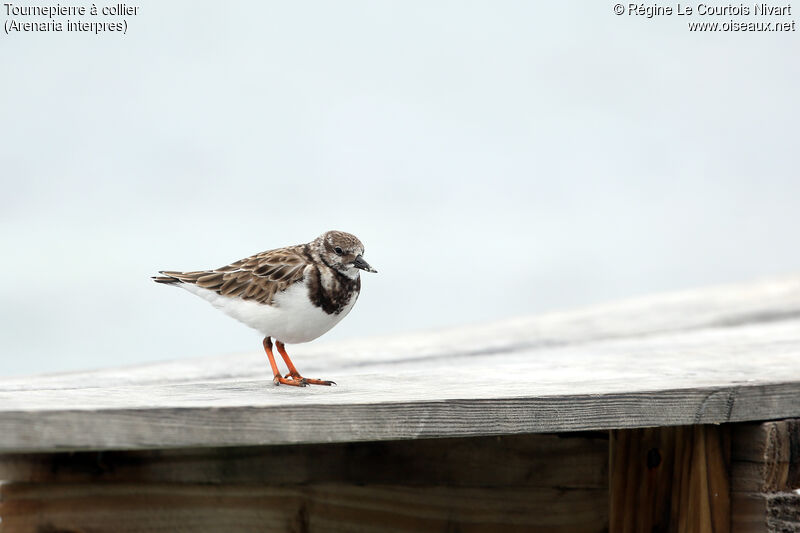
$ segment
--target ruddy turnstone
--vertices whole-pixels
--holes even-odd
[[[352,234],[339,231],[328,231],[309,243],[265,251],[217,269],[191,272],[160,271],[161,276],[151,277],[156,282],[181,287],[205,299],[222,311],[265,335],[263,343],[274,377],[273,383],[300,386],[309,384],[332,385],[332,381],[305,378],[300,375],[286,352],[284,343],[304,343],[315,339],[328,331],[348,314],[357,300],[360,290],[360,271],[377,272],[363,259],[364,247],[360,240]],[[272,338],[289,371],[285,376],[281,376],[272,351]]]

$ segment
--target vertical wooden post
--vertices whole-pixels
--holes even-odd
[[[732,431],[732,529],[733,533],[749,533],[800,532],[800,443],[800,419],[735,425]]]
[[[610,438],[610,533],[667,533],[671,532],[692,533],[730,533],[730,429],[724,426],[695,425],[691,426],[612,430]]]

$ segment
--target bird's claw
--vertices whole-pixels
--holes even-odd
[[[317,385],[322,385],[327,386],[336,385],[336,383],[332,381],[325,380],[315,379],[304,378],[305,381],[310,384]]]
[[[283,384],[293,386],[304,387],[309,384],[306,379],[302,378],[298,379],[288,378],[283,378],[278,375],[273,378],[273,384],[277,386]]]

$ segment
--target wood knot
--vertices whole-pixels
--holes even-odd
[[[656,448],[652,448],[647,452],[646,459],[647,466],[650,470],[659,466],[661,462],[661,456],[660,451]]]

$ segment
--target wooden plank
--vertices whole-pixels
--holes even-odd
[[[426,352],[413,335],[406,350],[399,343],[364,342],[352,353],[320,348],[317,370],[306,375],[337,379],[339,386],[299,389],[272,386],[263,369],[244,380],[227,373],[189,382],[173,379],[177,368],[152,366],[145,371],[119,369],[101,373],[0,382],[0,452],[205,447],[384,440],[554,432],[734,422],[800,416],[800,319],[800,279],[786,281],[724,290],[699,291],[697,295],[664,296],[609,308],[612,319],[605,319],[595,310],[504,323],[486,328],[463,328],[463,339],[452,332],[422,337],[432,344]],[[645,326],[621,326],[639,319]],[[213,368],[232,363],[220,358]]]
[[[267,480],[272,484],[348,483],[353,484],[397,484],[399,479],[409,485],[459,486],[466,487],[523,486],[601,489],[607,486],[608,438],[606,432],[557,435],[532,435],[399,441],[230,448],[203,448],[172,450],[122,451],[45,454],[0,454],[0,479],[30,483],[130,482],[149,483],[259,484]]]
[[[607,434],[575,434],[569,436],[531,435],[513,437],[220,449],[24,455],[5,458],[0,466],[0,477],[11,481],[0,485],[0,514],[5,531],[17,532],[68,531],[150,532],[155,531],[363,531],[434,532],[549,531],[606,532],[608,521]]]
[[[484,399],[564,395],[570,392],[578,394],[623,393],[664,389],[725,387],[800,382],[800,369],[796,363],[800,347],[800,320],[787,320],[732,328],[706,329],[575,345],[472,355],[454,354],[450,358],[409,365],[385,362],[376,355],[372,364],[347,373],[332,366],[319,374],[340,373],[338,387],[274,387],[270,379],[209,380],[186,383],[150,383],[112,386],[102,381],[86,381],[82,385],[65,389],[46,385],[35,389],[36,378],[28,378],[28,389],[5,388],[0,381],[0,414],[16,410],[33,411],[168,407],[301,406],[309,403],[331,405],[444,400],[456,398]]]
[[[479,358],[484,355],[526,353],[543,349],[575,346],[612,340],[662,336],[678,332],[735,328],[742,325],[763,324],[800,318],[800,275],[754,282],[657,294],[571,310],[518,317],[501,321],[398,335],[330,342],[320,341],[290,347],[290,352],[302,371],[308,374],[339,372],[339,379],[361,369],[379,371],[386,367],[396,368],[458,358]],[[253,353],[197,358],[128,367],[30,377],[0,378],[0,391],[71,389],[153,384],[262,379],[272,379],[259,343],[256,339]]]
[[[800,532],[800,443],[800,420],[792,419],[734,426],[732,433],[732,527],[733,533],[779,533]]]
[[[727,533],[730,529],[730,494],[728,469],[730,457],[729,428],[705,425],[668,428],[650,428],[612,431],[610,445],[610,532],[702,532]]]
[[[40,533],[44,531],[112,531],[120,533],[149,533],[155,531],[204,532],[209,531],[242,532],[288,531],[409,532],[576,532],[599,533],[606,530],[605,491],[542,489],[535,488],[491,489],[390,486],[360,486],[329,484],[300,487],[240,487],[197,485],[29,485],[12,483],[0,487],[3,530],[18,533]]]
[[[760,386],[711,389],[681,389],[621,394],[549,396],[488,400],[482,399],[351,405],[319,405],[260,407],[196,408],[174,409],[167,408],[85,411],[21,411],[4,413],[0,418],[0,451],[7,453],[15,451],[150,449],[185,447],[240,446],[321,442],[346,442],[597,430],[627,427],[680,425],[694,422],[709,423],[796,416],[800,409],[800,395],[794,383]]]

